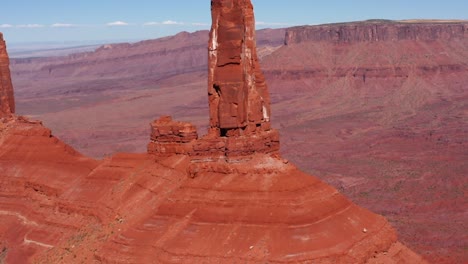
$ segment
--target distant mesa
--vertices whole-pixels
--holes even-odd
[[[388,41],[400,41],[409,40],[428,41],[458,39],[463,39],[468,33],[468,25],[467,21],[463,21],[417,20],[394,21],[382,20],[371,20],[369,21],[364,21],[344,23],[337,23],[314,26],[301,26],[289,28],[286,33],[285,44],[290,45],[310,41],[322,41],[344,43],[348,43]]]

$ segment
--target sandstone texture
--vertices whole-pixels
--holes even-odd
[[[229,125],[225,127],[223,121],[212,123],[207,135],[200,139],[194,126],[186,122],[174,121],[166,115],[151,124],[151,141],[146,154],[116,154],[101,161],[97,161],[83,156],[56,138],[41,123],[21,117],[15,117],[0,124],[0,216],[0,262],[6,263],[291,263],[425,263],[422,258],[398,242],[396,233],[384,218],[354,204],[332,187],[317,179],[302,172],[278,155],[279,141],[277,132],[269,127],[269,117],[252,110],[269,109],[266,85],[256,92],[257,78],[262,85],[261,70],[251,65],[244,68],[247,78],[233,86],[225,85],[224,78],[216,79],[226,96],[223,101],[247,105],[243,112],[229,112],[235,116],[223,116],[225,109],[219,106],[210,111],[210,120],[227,118]],[[222,24],[224,15],[236,17],[253,13],[250,1],[222,1],[212,1],[214,23]],[[247,57],[253,51],[242,48],[231,54],[237,57]],[[252,16],[243,26],[253,30],[255,24]],[[234,96],[241,86],[248,96],[239,98]],[[234,42],[248,33],[236,32]],[[218,50],[218,57],[224,57],[224,51]],[[213,64],[208,71],[217,72]],[[240,118],[243,113],[247,119]]]
[[[464,195],[468,180],[465,176],[468,171],[468,152],[466,103],[468,99],[468,39],[466,33],[467,22],[414,22],[409,23],[383,22],[375,24],[367,22],[325,26],[300,27],[288,29],[288,36],[299,36],[261,61],[272,92],[273,109],[277,109],[273,124],[282,128],[282,154],[302,169],[317,176],[336,187],[358,204],[384,215],[397,229],[402,242],[434,263],[466,263],[468,259],[464,248],[468,241],[464,231],[467,227],[466,220],[466,199]],[[376,38],[363,38],[360,34],[376,27],[392,33],[403,27],[414,37],[398,39],[390,34]],[[341,32],[348,37],[340,41],[320,34],[328,31]]]
[[[250,1],[212,1],[211,7],[212,17],[212,27],[210,32],[209,49],[209,58],[208,89],[210,113],[210,129],[221,130],[216,133],[229,136],[249,134],[270,129],[270,101],[263,73],[261,72],[256,51],[254,13]]]
[[[0,33],[0,118],[4,117],[8,117],[15,112],[15,104],[12,84],[9,66],[9,58],[7,53],[6,46],[2,33]]]

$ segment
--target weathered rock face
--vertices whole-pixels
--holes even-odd
[[[211,162],[191,163],[188,155],[155,158],[145,154],[118,154],[101,161],[95,161],[80,155],[51,135],[50,130],[37,123],[20,120],[0,125],[0,259],[6,263],[253,263],[277,262],[282,263],[379,263],[421,263],[421,258],[397,241],[395,232],[384,218],[354,204],[330,186],[279,159],[266,155],[253,155],[251,160],[243,163]],[[161,120],[159,127],[171,126],[171,121]]]
[[[193,149],[190,143],[198,138],[196,127],[189,123],[173,121],[170,116],[164,116],[155,121],[151,125],[151,141],[148,146],[148,154],[162,155],[187,154],[191,153]]]
[[[270,101],[264,77],[260,69],[256,51],[255,32],[255,23],[252,5],[250,1],[240,0],[223,0],[219,1],[211,1],[212,23],[209,44],[209,66],[208,87],[211,129],[219,135],[225,136],[254,134],[258,131],[265,131],[270,129]]]
[[[9,65],[9,58],[6,49],[6,45],[1,32],[0,34],[0,117],[7,117],[12,115],[15,111],[15,104],[14,99],[13,88],[11,80]]]
[[[416,40],[421,41],[447,40],[456,39],[463,39],[468,33],[468,23],[455,22],[424,23],[389,21],[377,21],[374,22],[370,21],[339,24],[332,24],[317,26],[302,26],[290,28],[286,31],[285,44],[288,45],[311,41],[321,41],[345,43],[388,41]]]

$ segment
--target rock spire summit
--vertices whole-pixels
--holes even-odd
[[[249,135],[261,131],[270,130],[270,100],[263,73],[261,72],[256,49],[254,9],[250,0],[211,0],[212,24],[209,43],[209,63],[208,88],[210,115],[210,128],[221,136]]]
[[[15,105],[13,89],[10,72],[9,65],[9,58],[7,53],[6,46],[2,33],[0,33],[0,117],[7,117],[12,115],[15,111]]]

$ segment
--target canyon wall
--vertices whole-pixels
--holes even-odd
[[[466,227],[463,212],[463,187],[467,182],[465,175],[468,167],[465,161],[468,147],[466,136],[466,103],[468,99],[468,38],[466,31],[468,23],[464,21],[443,23],[414,21],[405,23],[371,22],[300,27],[287,29],[287,44],[262,60],[262,65],[272,93],[273,109],[276,114],[272,124],[282,128],[282,154],[293,161],[306,171],[317,175],[339,189],[361,205],[385,215],[399,231],[402,240],[435,263],[454,263],[467,262],[463,247],[468,241],[461,235]],[[408,228],[409,223],[418,225],[421,229]]]
[[[219,130],[217,134],[232,135],[249,134],[270,129],[270,100],[264,77],[259,65],[256,48],[255,27],[255,21],[252,7],[250,3],[228,5],[222,1],[213,1],[211,7],[213,24],[210,32],[209,49],[209,59],[208,88],[210,112],[210,129]]]
[[[277,131],[271,128],[270,121],[271,114],[269,93],[260,66],[257,54],[255,30],[255,22],[252,4],[248,1],[237,1],[214,1],[211,6],[212,20],[212,26],[208,43],[208,82],[209,126],[208,135],[200,139],[195,133],[192,137],[194,127],[189,124],[174,122],[166,117],[161,118],[152,124],[153,135],[158,134],[148,146],[149,153],[159,155],[187,154],[205,158],[217,158],[225,156],[229,158],[254,155],[256,153],[277,153],[279,149],[279,136]]]
[[[289,45],[309,41],[320,41],[344,43],[352,44],[358,42],[398,41],[405,40],[422,41],[448,40],[465,38],[468,33],[468,23],[460,22],[420,22],[416,21],[412,22],[406,22],[379,20],[369,21],[345,23],[329,24],[314,26],[303,26],[288,28],[285,38],[285,45]]]

